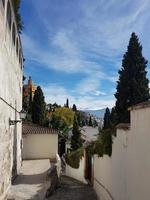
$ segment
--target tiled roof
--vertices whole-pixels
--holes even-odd
[[[135,105],[128,108],[129,111],[132,110],[144,108],[150,107],[150,99],[149,101],[143,102]]]
[[[130,129],[130,124],[128,123],[121,123],[117,125],[116,128],[119,129],[124,129],[125,130]]]
[[[22,126],[22,130],[23,134],[58,134],[59,132],[58,130],[45,127],[43,127],[39,125],[31,123],[23,123]]]

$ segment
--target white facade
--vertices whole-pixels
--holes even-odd
[[[82,159],[80,161],[79,168],[77,169],[75,169],[66,164],[66,173],[65,171],[66,176],[68,176],[80,181],[84,183],[88,183],[87,182],[85,178],[85,159],[83,156]]]
[[[56,154],[58,153],[58,134],[26,134],[28,135],[23,135],[23,159],[44,159],[49,158],[53,159],[56,158]]]
[[[19,171],[21,164],[21,124],[18,124],[10,126],[9,119],[14,120],[20,119],[19,113],[22,108],[22,78],[23,74],[22,69],[23,57],[21,48],[20,39],[17,30],[13,9],[11,1],[5,0],[0,0],[0,199],[4,199],[11,184],[12,176],[15,176]]]
[[[131,109],[131,127],[129,130],[119,129],[117,131],[117,136],[118,137],[114,138],[112,155],[111,158],[107,156],[103,156],[103,158],[94,157],[94,187],[100,200],[146,200],[150,199],[150,192],[149,188],[150,182],[150,155],[149,157],[150,149],[150,104],[149,102],[140,106],[136,106]]]

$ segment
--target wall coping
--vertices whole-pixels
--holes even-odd
[[[118,129],[129,130],[130,128],[130,123],[121,123],[117,125],[116,128]]]
[[[140,109],[146,108],[150,107],[150,99],[149,101],[143,102],[140,103],[135,105],[128,108],[129,111]]]

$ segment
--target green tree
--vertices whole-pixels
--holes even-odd
[[[89,122],[88,126],[89,124],[89,126],[93,126],[92,119],[90,115]]]
[[[35,92],[32,105],[32,119],[33,123],[40,124],[38,125],[43,125],[45,121],[46,108],[46,104],[45,104],[43,92],[40,86],[38,86],[36,91]]]
[[[31,114],[32,114],[32,98],[33,100],[32,94],[32,90],[30,88],[29,99],[29,104],[28,113]]]
[[[74,115],[73,127],[71,141],[71,147],[72,151],[74,151],[81,147],[82,146],[81,133],[79,129],[79,127],[76,115]]]
[[[72,109],[75,113],[77,110],[77,108],[75,104],[74,103]]]
[[[12,3],[13,1],[14,11],[15,15],[18,29],[19,33],[21,33],[23,28],[23,24],[21,16],[19,11],[20,9],[20,2],[22,1],[18,0],[13,0]]]
[[[110,123],[111,125],[110,118],[110,111],[108,107],[107,107],[105,111],[104,118],[104,124],[103,129],[107,129],[110,128]]]
[[[59,129],[61,131],[62,135],[61,134],[62,138],[63,138],[67,139],[68,135],[68,131],[71,126],[73,125],[74,113],[71,109],[64,107],[57,107],[54,112],[52,112],[50,125],[51,125],[52,128]]]
[[[69,102],[68,98],[67,98],[65,107],[69,108]]]
[[[117,83],[117,91],[115,95],[116,99],[116,104],[115,108],[117,116],[117,121],[118,123],[125,122],[125,123],[130,121],[130,118],[128,108],[129,107],[136,104],[141,102],[146,101],[149,99],[149,89],[148,85],[149,81],[146,77],[147,71],[146,73],[147,62],[143,56],[142,53],[142,47],[140,43],[138,38],[135,33],[132,33],[127,50],[127,51],[124,55],[122,63],[122,67],[119,71],[119,79]]]

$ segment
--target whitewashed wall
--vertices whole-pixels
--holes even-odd
[[[17,124],[16,126],[9,126],[9,118],[14,119],[20,119],[18,112],[20,112],[22,108],[22,68],[19,62],[19,59],[16,54],[16,46],[12,42],[11,32],[8,28],[8,24],[6,22],[6,6],[4,10],[2,3],[2,0],[0,0],[0,199],[4,199],[10,186],[11,182],[12,175],[13,157],[13,149],[14,135],[16,135],[17,141],[16,150],[17,148],[17,171],[19,171],[21,164],[21,124]],[[14,17],[12,12],[12,21],[14,21]],[[4,1],[7,6],[7,0]],[[16,112],[14,108],[17,110]]]
[[[146,200],[150,199],[150,192],[149,188],[150,182],[150,155],[149,157],[150,149],[150,107],[146,107],[148,108],[143,108],[131,111],[131,129],[127,131],[120,129],[117,130],[117,137],[114,139],[112,156],[111,158],[105,155],[103,158],[99,158],[96,156],[94,156],[94,187],[98,195],[100,200],[108,200],[112,199],[117,200]]]
[[[84,177],[85,169],[85,159],[83,156],[81,160],[80,159],[80,164],[78,169],[75,169],[66,164],[66,176],[68,176],[80,181],[84,183],[88,183],[87,182]]]
[[[39,159],[52,158],[56,158],[56,154],[58,153],[58,134],[26,134],[28,135],[23,135],[23,159]]]

